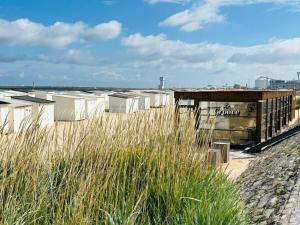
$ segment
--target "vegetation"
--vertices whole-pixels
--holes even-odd
[[[57,124],[54,128],[41,130],[33,123],[16,135],[3,135],[0,140],[1,159],[0,164],[0,224],[148,224],[203,224],[208,225],[235,224],[239,225],[247,223],[241,200],[233,183],[223,174],[205,165],[205,143],[201,150],[196,145],[194,124],[192,120],[185,120],[179,126],[172,110],[162,109],[149,112],[139,113],[126,117],[122,115],[107,115],[102,118],[76,123]],[[208,140],[209,134],[197,135],[197,139],[203,143]]]

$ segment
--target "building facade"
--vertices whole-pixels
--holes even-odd
[[[196,121],[196,128],[201,132],[206,132],[208,128],[213,130],[212,137],[215,140],[223,140],[230,141],[232,145],[250,146],[267,140],[279,134],[288,127],[295,117],[296,95],[295,91],[275,91],[235,90],[191,91],[189,90],[175,91],[175,100],[179,109],[178,112],[187,108],[193,111]],[[185,105],[178,102],[188,101],[194,104]],[[212,126],[207,126],[208,123]]]
[[[266,89],[270,86],[270,82],[268,78],[264,77],[261,77],[255,80],[255,88],[258,89]]]

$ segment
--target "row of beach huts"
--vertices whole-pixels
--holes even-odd
[[[123,92],[103,91],[96,90],[91,92],[69,91],[40,91],[38,90],[27,92],[11,90],[0,90],[0,133],[14,133],[19,131],[26,121],[28,125],[32,119],[37,119],[41,128],[54,124],[55,121],[78,121],[94,117],[101,117],[105,112],[120,113],[133,113],[142,110],[148,110],[151,108],[166,107],[174,104],[174,91],[140,90],[135,90]]]

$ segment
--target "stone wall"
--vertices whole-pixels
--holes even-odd
[[[300,172],[300,154],[299,150],[300,142],[300,134],[299,134],[286,140],[262,153],[253,161],[251,163],[248,169],[239,177],[238,182],[239,187],[242,197],[245,201],[249,213],[254,224],[286,224],[291,215],[294,199],[299,190]]]

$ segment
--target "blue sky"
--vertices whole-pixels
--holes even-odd
[[[42,0],[0,0],[0,85],[31,85],[33,81],[38,85],[112,86],[121,87],[153,87],[157,85],[159,76],[165,75],[168,87],[200,87],[210,85],[225,85],[253,83],[254,79],[261,75],[277,78],[292,79],[296,78],[296,72],[300,70],[300,0],[126,0]]]

